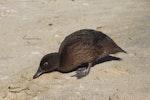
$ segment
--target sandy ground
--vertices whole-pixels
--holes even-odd
[[[114,0],[116,1],[108,0],[0,0],[0,69],[0,100],[150,100],[150,5],[150,0]],[[50,73],[42,75],[41,77],[34,80],[32,78],[38,68],[41,57],[48,53],[58,51],[61,41],[69,34],[75,31],[84,28],[96,29],[103,32],[108,35],[121,47],[129,53],[127,54],[119,53],[111,56],[119,57],[123,59],[122,61],[107,61],[96,65],[91,69],[90,74],[86,77],[81,79],[77,79],[71,76],[75,74],[75,72],[64,74],[57,72]]]

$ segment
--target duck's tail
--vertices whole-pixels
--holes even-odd
[[[116,50],[114,51],[126,53],[127,55],[127,52],[118,46],[114,49]]]

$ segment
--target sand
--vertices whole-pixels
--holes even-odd
[[[117,0],[113,1],[111,0],[0,0],[0,69],[0,100],[150,100],[150,25],[150,0]],[[45,74],[38,78],[33,80],[32,78],[36,71],[39,65],[41,57],[50,52],[57,52],[61,42],[67,35],[77,30],[85,28],[94,29],[103,32],[109,36],[121,47],[128,52],[128,54],[120,53],[111,56],[122,58],[121,61],[112,60],[97,64],[92,68],[88,76],[81,79],[70,77],[76,73],[74,72],[64,74],[56,72]]]

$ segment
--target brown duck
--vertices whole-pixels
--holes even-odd
[[[97,61],[97,60],[107,56],[110,54],[114,54],[120,52],[122,52],[127,53],[122,49],[109,37],[103,33],[99,31],[88,29],[84,29],[75,32],[66,37],[62,43],[61,44],[59,50],[59,52],[55,53],[51,53],[44,56],[41,60],[40,65],[37,72],[36,73],[33,77],[33,79],[37,78],[38,77],[44,73],[49,72],[56,71],[65,72],[69,72],[73,70],[77,69],[76,74],[77,77],[80,78],[84,76],[88,75],[89,72],[93,62]],[[85,64],[83,63],[88,63],[88,67],[78,68],[81,64]]]

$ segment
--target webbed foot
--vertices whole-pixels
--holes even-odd
[[[77,77],[77,79],[80,79],[84,77],[89,74],[90,68],[92,65],[92,63],[89,63],[87,68],[85,67],[79,68],[76,70],[76,74],[71,77],[75,77],[73,76]]]
[[[85,77],[87,74],[88,76],[88,72],[86,68],[80,68],[76,70],[76,75],[75,75],[77,78],[78,79]]]

